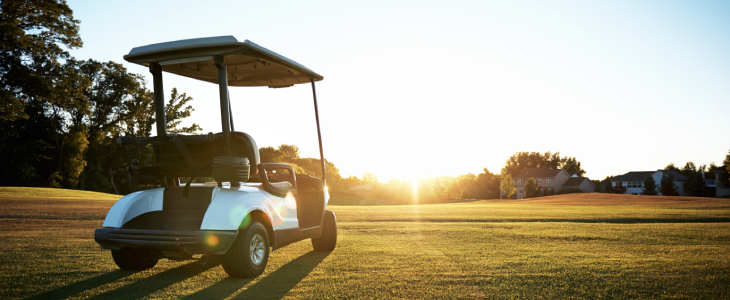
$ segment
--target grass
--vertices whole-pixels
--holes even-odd
[[[575,194],[522,201],[508,200],[476,201],[452,204],[387,206],[329,206],[337,214],[339,230],[338,247],[331,253],[312,252],[310,241],[299,242],[273,252],[265,273],[254,279],[234,279],[227,276],[220,266],[204,266],[194,262],[161,261],[155,268],[140,272],[121,271],[116,268],[108,251],[100,250],[93,240],[93,230],[99,226],[112,202],[105,200],[0,198],[0,298],[139,299],[167,298],[174,299],[219,299],[242,298],[269,299],[379,299],[383,298],[428,299],[460,298],[609,299],[661,298],[668,299],[726,299],[730,297],[730,201],[721,199],[583,194]]]
[[[42,188],[20,187],[0,187],[0,198],[18,197],[29,198],[60,198],[83,199],[113,200],[117,200],[121,198],[121,195],[117,195],[97,192],[66,189],[54,188]]]

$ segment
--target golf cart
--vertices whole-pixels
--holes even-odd
[[[315,81],[323,80],[322,76],[291,60],[249,41],[240,42],[231,35],[161,43],[134,48],[124,57],[127,61],[147,66],[153,75],[157,135],[153,137],[121,137],[117,143],[136,145],[134,153],[149,145],[154,149],[154,166],[143,166],[135,158],[128,166],[130,177],[137,182],[154,182],[162,187],[132,193],[118,200],[109,211],[101,228],[95,231],[95,240],[105,249],[111,249],[114,261],[122,270],[139,270],[151,268],[162,258],[177,260],[193,259],[193,255],[202,255],[201,259],[219,258],[224,269],[231,277],[254,277],[264,272],[270,251],[301,240],[311,239],[315,251],[331,251],[336,247],[337,227],[334,213],[326,209],[329,197],[324,180],[325,169],[318,115]],[[244,132],[235,131],[227,86],[265,86],[279,88],[310,82],[313,91],[323,179],[295,173],[290,165],[282,163],[260,163],[258,148],[253,138]],[[163,71],[219,85],[222,132],[199,135],[170,134],[166,132],[162,78]],[[214,177],[215,183],[193,183],[194,178]]]

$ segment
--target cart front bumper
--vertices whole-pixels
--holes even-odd
[[[235,240],[237,236],[237,231],[206,230],[188,231],[153,230],[135,229],[103,228],[95,230],[95,241],[100,244],[102,248],[108,249],[119,250],[124,247],[133,247],[153,250],[181,252],[187,254],[223,254],[228,250]]]

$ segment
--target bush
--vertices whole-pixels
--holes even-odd
[[[584,193],[584,191],[578,188],[560,188],[556,193],[556,195],[566,194],[579,193]]]

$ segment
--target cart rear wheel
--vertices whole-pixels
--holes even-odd
[[[112,256],[116,264],[123,270],[145,270],[153,267],[158,263],[158,259],[149,249],[129,248],[123,248],[119,250],[112,250]]]
[[[312,238],[312,244],[315,251],[331,251],[335,249],[337,240],[337,228],[336,217],[333,211],[326,210],[325,213],[322,231],[322,235],[318,238]]]
[[[222,265],[225,271],[232,277],[245,278],[258,276],[264,272],[269,257],[270,247],[268,236],[266,229],[261,223],[254,222],[244,231],[240,232],[238,237],[227,253],[222,256]]]

